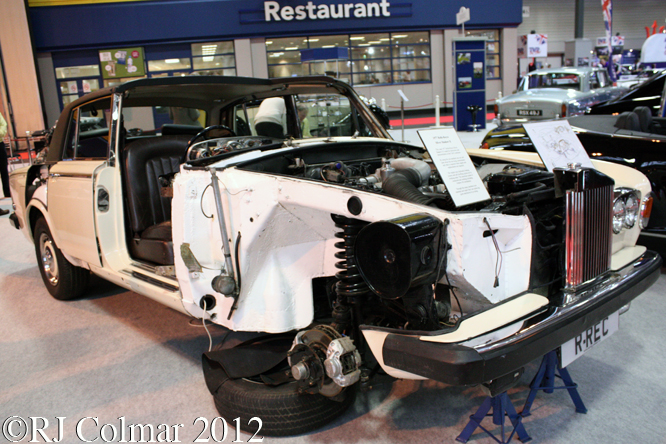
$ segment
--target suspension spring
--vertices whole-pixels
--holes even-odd
[[[340,260],[336,262],[335,267],[340,270],[335,276],[338,281],[336,284],[336,292],[339,302],[342,298],[346,302],[357,297],[368,293],[369,289],[359,272],[355,263],[354,252],[354,243],[359,232],[367,223],[356,219],[348,218],[343,216],[332,214],[332,218],[336,227],[342,230],[335,233],[336,237],[342,240],[334,245],[338,250],[335,254],[335,257]]]

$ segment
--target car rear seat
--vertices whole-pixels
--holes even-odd
[[[651,133],[655,132],[653,130],[652,113],[649,107],[643,106],[639,106],[634,108],[633,112],[636,113],[639,119],[640,129],[641,132]]]
[[[171,226],[171,197],[161,197],[159,177],[179,171],[179,166],[186,152],[189,136],[177,135],[138,139],[128,143],[124,152],[124,180],[126,192],[127,211],[132,239],[129,243],[130,254],[134,258],[160,265],[174,265],[174,259]]]
[[[629,112],[624,112],[619,115],[617,120],[614,126],[620,130],[624,130],[640,132],[641,130],[639,118],[637,114],[631,111],[627,111]]]

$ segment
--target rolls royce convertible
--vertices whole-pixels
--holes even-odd
[[[657,280],[662,261],[656,253],[634,244],[649,215],[650,183],[636,169],[596,160],[593,168],[570,167],[547,171],[536,154],[469,150],[470,172],[479,176],[489,198],[457,207],[428,151],[394,141],[349,85],[331,78],[260,79],[194,76],[137,80],[97,91],[66,105],[41,163],[12,172],[11,187],[15,210],[10,219],[35,246],[36,260],[47,291],[61,301],[84,296],[91,273],[230,332],[222,342],[202,354],[203,376],[220,414],[254,432],[252,417],[262,418],[261,435],[293,435],[321,427],[343,412],[353,401],[356,388],[381,371],[396,378],[431,379],[457,385],[484,384],[497,394],[514,384],[523,367],[622,309]],[[619,198],[624,212],[613,211]]]

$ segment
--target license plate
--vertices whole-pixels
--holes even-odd
[[[619,311],[610,315],[595,325],[582,332],[572,339],[561,346],[561,368],[565,367],[582,355],[593,346],[604,340],[614,333],[619,329]]]
[[[542,116],[542,110],[535,110],[537,109],[531,110],[532,109],[528,110],[517,110],[517,115],[520,116]]]

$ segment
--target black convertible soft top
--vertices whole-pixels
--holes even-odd
[[[187,76],[179,77],[146,78],[127,82],[117,86],[104,88],[86,95],[67,105],[61,113],[51,142],[46,162],[56,162],[60,160],[62,147],[67,130],[67,124],[73,109],[85,103],[118,94],[123,94],[123,106],[129,107],[148,106],[165,106],[195,108],[211,113],[236,100],[255,99],[292,94],[316,94],[339,93],[352,98],[356,96],[352,88],[344,82],[325,76],[266,79],[222,76]]]

